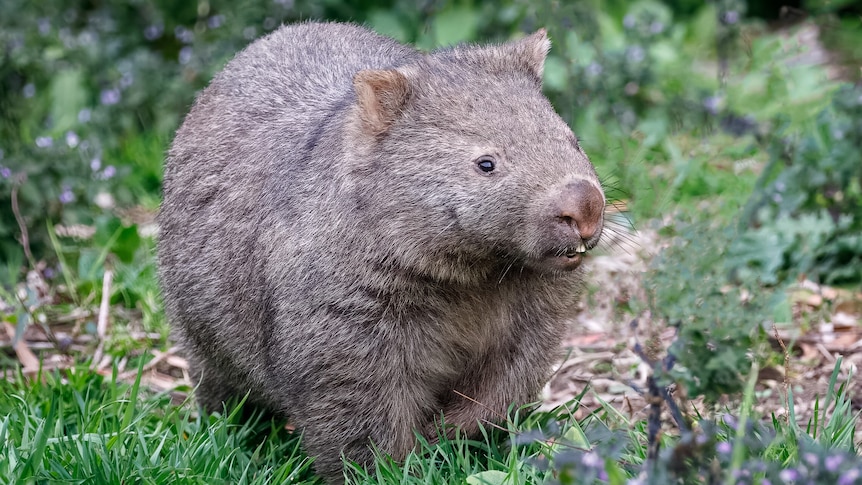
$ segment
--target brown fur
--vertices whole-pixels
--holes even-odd
[[[223,401],[249,392],[253,403],[290,418],[303,431],[306,450],[316,458],[315,468],[330,481],[342,480],[341,452],[360,463],[369,463],[371,442],[400,460],[413,448],[415,429],[430,435],[442,411],[447,422],[474,434],[480,420],[494,420],[511,405],[533,401],[547,377],[580,284],[580,249],[593,247],[600,238],[604,197],[593,168],[572,134],[541,93],[541,71],[549,45],[544,30],[514,43],[483,47],[466,45],[424,54],[355,25],[307,23],[283,27],[240,52],[200,95],[177,134],[166,162],[158,251],[166,312],[191,362],[199,402],[209,411],[221,411]],[[493,171],[482,171],[481,161],[493,161]]]

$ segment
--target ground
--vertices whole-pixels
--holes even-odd
[[[638,389],[644,389],[649,368],[633,351],[635,342],[644,342],[648,336],[657,335],[666,349],[676,336],[674,330],[651,320],[649,315],[633,315],[617,310],[639,292],[641,278],[662,243],[655,231],[646,229],[632,232],[605,246],[605,253],[586,260],[587,286],[594,289],[581,304],[581,310],[571,323],[569,333],[563,344],[568,353],[543,393],[544,406],[548,408],[565,403],[589,385],[589,389],[576,416],[583,416],[599,408],[601,400],[608,403],[633,420],[646,418],[648,404]],[[776,362],[763,368],[758,376],[756,409],[765,417],[774,415],[786,420],[788,411],[786,387],[792,388],[796,415],[803,428],[813,416],[815,403],[826,395],[836,362],[841,359],[839,383],[849,380],[849,395],[856,410],[862,409],[862,382],[855,377],[862,362],[862,294],[819,285],[803,279],[795,284],[789,295],[793,303],[793,320],[788,322],[764,322],[777,355]],[[857,420],[857,436],[862,436],[862,420]],[[693,401],[692,405],[704,413],[703,403]],[[783,348],[787,348],[786,359],[782,358]]]

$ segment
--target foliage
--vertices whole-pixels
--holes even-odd
[[[566,427],[563,431],[540,436],[542,440],[555,442],[549,451],[550,463],[559,484],[606,483],[635,485],[681,483],[789,484],[808,483],[817,485],[854,484],[862,480],[862,458],[857,454],[854,443],[853,428],[861,413],[852,409],[846,395],[848,380],[838,385],[836,379],[841,364],[840,359],[835,366],[827,395],[820,414],[803,430],[792,419],[790,423],[774,418],[769,422],[749,419],[754,390],[753,384],[747,387],[743,404],[736,414],[724,414],[717,420],[697,418],[692,430],[683,430],[680,437],[662,439],[662,450],[653,458],[646,457],[642,446],[632,446],[644,441],[644,423],[629,423],[629,433],[607,429],[601,422],[615,421],[606,416],[596,422],[589,419]],[[831,415],[826,419],[825,410],[831,410]]]
[[[45,372],[32,381],[16,374],[0,381],[0,479],[5,483],[84,482],[110,484],[138,480],[144,483],[248,483],[280,483],[309,477],[310,460],[298,452],[298,437],[288,437],[278,422],[267,422],[256,419],[242,425],[238,424],[238,412],[228,416],[210,417],[194,415],[189,407],[171,406],[169,394],[148,394],[138,381],[131,385],[117,381],[116,368],[110,379],[96,374],[85,367],[69,369],[64,375]]]
[[[675,361],[669,377],[680,383],[691,398],[702,396],[709,402],[715,402],[724,395],[734,395],[743,391],[744,379],[750,372],[753,359],[764,356],[762,349],[764,338],[762,327],[770,318],[782,295],[761,287],[756,279],[733,280],[726,264],[729,246],[736,238],[729,230],[702,223],[687,224],[678,222],[675,228],[678,234],[673,243],[656,258],[653,270],[648,273],[644,285],[647,296],[647,308],[652,319],[666,323],[676,328],[677,338],[668,351]]]
[[[0,18],[0,159],[0,250],[19,265],[24,257],[17,241],[21,230],[10,208],[14,186],[20,214],[31,235],[29,242],[37,258],[46,257],[49,246],[45,223],[88,224],[115,207],[144,203],[151,208],[157,206],[161,177],[161,162],[169,140],[195,95],[224,63],[250,41],[288,22],[312,18],[364,20],[368,14],[384,11],[391,5],[368,1],[352,2],[275,1],[261,0],[246,3],[239,9],[231,2],[180,3],[151,0],[130,3],[121,1],[52,0],[35,5],[21,0],[5,2],[3,10],[17,12]],[[471,40],[451,37],[457,26],[441,21],[431,42]],[[440,8],[405,4],[398,7],[409,17],[425,16]],[[462,19],[455,6],[446,9],[450,19]],[[478,12],[469,11],[472,19],[478,20]]]
[[[746,223],[751,227],[733,242],[730,258],[742,274],[752,273],[771,284],[800,272],[829,283],[862,281],[862,150],[862,87],[846,85],[834,95],[832,106],[824,110],[802,130],[781,129],[767,142],[770,158],[747,208]]]
[[[116,0],[94,3],[81,0],[51,0],[33,8],[21,0],[8,6],[19,14],[0,18],[0,111],[0,205],[11,207],[13,190],[36,258],[51,257],[45,224],[90,224],[102,214],[111,214],[114,208],[141,204],[152,210],[158,203],[162,159],[170,138],[196,93],[229,58],[251,40],[278,27],[281,23],[312,18],[363,22],[384,33],[426,49],[463,41],[504,40],[545,25],[555,44],[546,66],[546,92],[565,119],[571,122],[598,166],[629,188],[645,178],[640,161],[685,163],[687,158],[665,142],[669,135],[683,127],[704,134],[723,119],[718,107],[759,106],[753,100],[784,106],[787,97],[746,95],[747,84],[730,82],[727,95],[722,95],[714,68],[716,23],[738,25],[743,11],[738,0],[723,0],[695,11],[687,22],[678,22],[670,8],[654,0],[602,2],[459,1],[320,2],[255,0],[238,9],[221,0],[192,5],[150,0],[131,3]],[[19,224],[10,210],[0,212],[0,246],[12,266],[23,264]],[[746,77],[785,58],[775,45],[752,51],[758,56]],[[780,95],[783,85],[811,85],[778,71],[760,84]],[[631,194],[637,210],[654,217],[654,188]],[[721,173],[699,159],[692,177],[697,186]],[[638,159],[624,164],[615,147],[628,138]],[[676,203],[688,201],[686,188],[667,196]]]

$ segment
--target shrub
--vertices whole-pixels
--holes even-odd
[[[845,85],[834,96],[832,106],[824,110],[801,130],[778,129],[768,140],[769,161],[747,206],[744,222],[748,229],[732,244],[730,256],[740,275],[753,274],[768,283],[775,283],[800,273],[827,283],[862,282],[862,86]]]

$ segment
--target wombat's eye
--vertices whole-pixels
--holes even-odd
[[[493,158],[489,156],[484,156],[479,158],[476,162],[478,167],[481,171],[486,173],[491,172],[496,168],[496,164]]]

